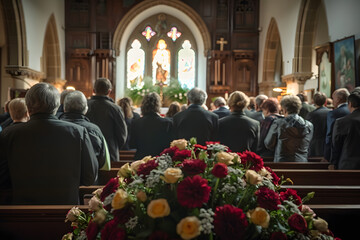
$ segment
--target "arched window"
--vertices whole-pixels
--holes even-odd
[[[143,80],[144,76],[145,57],[145,53],[141,48],[141,44],[138,39],[136,39],[132,42],[131,47],[132,48],[128,50],[127,55],[127,88],[142,88],[144,84]]]
[[[182,49],[179,51],[178,56],[178,79],[181,86],[183,88],[192,89],[195,85],[195,54],[194,50],[191,49],[191,44],[189,40],[185,40],[183,44],[182,45]]]
[[[165,41],[166,40],[160,39],[157,44],[157,48],[153,50],[153,58],[152,62],[153,70],[152,68],[153,83],[155,84],[159,83],[168,84],[168,81],[170,77],[170,56],[171,56],[170,52],[167,48],[167,45]]]

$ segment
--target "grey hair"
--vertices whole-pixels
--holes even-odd
[[[31,87],[26,94],[25,99],[26,104],[30,115],[37,113],[44,113],[55,114],[57,110],[60,105],[60,94],[56,88],[52,85],[51,84],[42,82],[43,83],[38,83]]]
[[[67,94],[64,101],[64,112],[71,112],[84,114],[86,113],[88,109],[87,100],[84,94],[80,91],[74,91],[67,93]]]
[[[257,96],[256,96],[255,100],[255,104],[260,108],[263,102],[267,99],[269,98],[265,95],[261,94]]]
[[[220,107],[221,106],[226,105],[226,102],[224,98],[222,97],[217,97],[214,102],[214,104],[216,107]]]
[[[350,94],[348,90],[345,88],[340,88],[334,91],[334,95],[340,100],[340,103],[344,103],[348,101],[347,100]]]
[[[187,98],[190,103],[193,104],[203,105],[207,98],[207,93],[204,91],[196,87],[192,89],[187,93]]]
[[[298,114],[302,106],[301,99],[300,101],[299,97],[292,95],[287,95],[283,97],[280,103],[281,107],[285,109],[288,113],[289,114]]]

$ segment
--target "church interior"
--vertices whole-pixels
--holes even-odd
[[[96,79],[107,78],[113,87],[109,96],[116,103],[124,97],[129,97],[139,112],[142,101],[148,93],[157,92],[161,99],[161,110],[166,112],[170,104],[175,101],[186,105],[188,91],[196,87],[207,94],[206,106],[210,110],[214,100],[221,96],[227,101],[231,93],[240,91],[250,97],[265,95],[280,101],[284,96],[303,94],[311,104],[317,92],[324,93],[329,99],[337,89],[344,88],[351,92],[360,85],[360,1],[355,0],[129,0],[0,0],[0,114],[4,114],[6,102],[16,98],[24,98],[29,89],[41,82],[52,84],[60,93],[68,89],[75,89],[82,92],[88,100],[93,96]],[[271,167],[279,175],[289,176],[294,183],[293,187],[302,198],[309,192],[315,191],[315,197],[308,204],[322,218],[327,219],[326,229],[329,239],[354,239],[360,215],[360,170],[340,170],[328,169],[330,163],[319,157],[309,158],[307,163],[272,162],[271,157],[264,157],[265,167]],[[3,191],[0,187],[0,239],[4,236],[10,239],[59,239],[65,234],[74,230],[64,220],[71,206],[67,205],[1,205]],[[120,150],[120,162],[116,162],[99,176],[100,185],[105,186],[108,180],[119,175],[122,165],[134,162],[134,151]],[[89,208],[85,204],[97,188],[90,184],[79,188],[81,210],[87,212]],[[316,228],[308,221],[309,233]],[[270,239],[311,239],[297,237]],[[20,227],[24,233],[15,234]],[[281,190],[289,188],[285,183]],[[181,239],[209,239],[205,238],[186,238]],[[218,236],[213,239],[226,239]]]

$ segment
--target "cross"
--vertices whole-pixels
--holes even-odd
[[[223,40],[225,39],[221,37],[219,41],[218,39],[216,43],[219,44],[220,44],[220,51],[224,51],[223,50],[224,45],[228,43],[228,42]]]

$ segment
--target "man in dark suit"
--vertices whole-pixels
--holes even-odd
[[[8,130],[5,129],[1,134],[1,156],[0,165],[1,179],[3,180],[6,175],[10,177],[13,194],[13,203],[18,204],[79,204],[79,185],[92,185],[97,178],[98,164],[87,130],[81,126],[59,120],[54,116],[60,104],[60,98],[59,93],[55,87],[46,83],[39,83],[30,88],[26,95],[25,99],[31,119],[26,123],[20,124]],[[4,182],[0,182],[0,186],[4,186]]]
[[[335,90],[332,95],[333,100],[334,110],[328,112],[327,117],[327,127],[325,143],[324,158],[328,161],[330,161],[331,155],[332,135],[334,123],[336,119],[343,117],[349,114],[350,114],[350,112],[347,105],[347,99],[349,95],[349,91],[345,88],[341,88],[336,90]]]
[[[299,115],[300,116],[304,119],[306,119],[308,113],[309,113],[315,110],[316,108],[313,106],[307,103],[307,96],[302,93],[298,93],[300,94],[297,94],[297,97],[301,100],[302,106],[300,110]]]
[[[349,95],[348,100],[348,107],[351,113],[351,114],[336,120],[334,126],[333,131],[331,151],[331,166],[333,166],[337,169],[348,169],[350,170],[355,169],[360,170],[360,149],[357,144],[360,140],[360,91],[355,90]]]
[[[261,94],[257,96],[256,95],[255,102],[255,112],[247,111],[244,113],[248,114],[248,118],[249,117],[260,122],[261,123],[265,118],[262,112],[262,111],[261,107],[263,103],[268,97],[265,95]]]
[[[198,88],[192,88],[187,94],[188,103],[189,107],[185,110],[178,113],[174,115],[173,120],[174,131],[174,135],[176,139],[184,138],[188,140],[193,137],[196,137],[199,144],[205,144],[206,141],[212,141],[216,139],[218,128],[218,117],[217,115],[202,108],[202,104],[203,105],[207,98],[207,94],[202,90]]]
[[[214,102],[214,104],[217,109],[212,112],[216,114],[219,116],[219,120],[220,119],[229,115],[230,115],[230,111],[229,109],[225,107],[226,103],[225,99],[222,97],[217,97]]]
[[[63,102],[64,109],[64,113],[59,116],[59,119],[77,124],[86,128],[89,134],[91,142],[99,164],[99,169],[103,166],[105,162],[109,162],[110,158],[108,150],[106,146],[106,141],[101,131],[98,126],[91,122],[85,115],[88,109],[86,96],[82,92],[78,91],[71,91],[73,92],[68,92]]]
[[[324,93],[318,92],[316,93],[315,93],[313,98],[316,109],[313,111],[308,113],[307,116],[307,120],[311,122],[312,123],[314,128],[314,132],[313,137],[310,143],[309,152],[309,156],[312,157],[323,157],[324,155],[324,149],[326,133],[326,128],[327,114],[331,110],[324,106],[326,102],[327,97]]]
[[[119,151],[126,141],[127,135],[127,127],[125,122],[123,113],[120,106],[116,105],[113,100],[109,96],[112,89],[112,84],[108,79],[104,78],[100,78],[95,81],[94,90],[95,96],[92,96],[88,103],[89,110],[86,115],[90,120],[91,122],[96,124],[101,130],[107,142],[111,161],[119,161]]]

